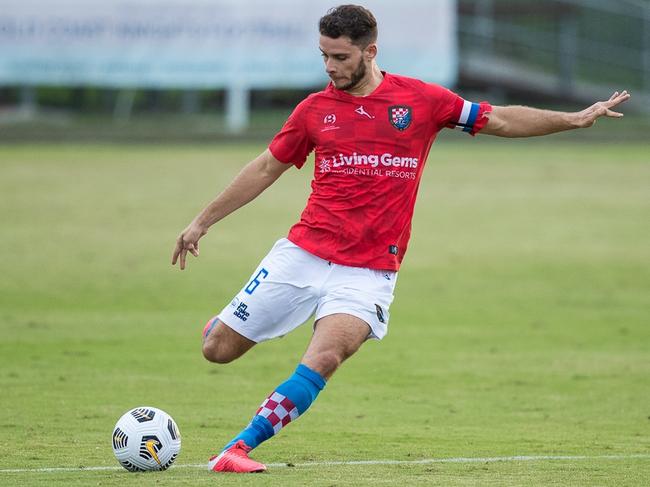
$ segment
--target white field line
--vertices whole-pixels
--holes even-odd
[[[376,460],[311,462],[290,464],[284,463],[268,463],[268,467],[278,468],[295,467],[300,468],[336,466],[373,465],[413,465],[455,463],[457,464],[472,463],[519,462],[550,461],[606,460],[650,459],[650,454],[631,454],[627,455],[548,455],[526,456],[480,457],[434,458],[415,460]],[[17,473],[49,473],[95,471],[117,471],[123,468],[119,466],[80,466],[78,467],[61,467],[21,469],[0,469],[0,474]],[[174,465],[170,468],[207,469],[207,464],[184,464]]]

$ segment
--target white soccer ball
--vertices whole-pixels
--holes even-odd
[[[116,423],[112,436],[112,445],[115,456],[122,466],[129,471],[138,472],[156,470],[166,470],[175,460],[180,451],[181,445],[181,437],[175,421],[166,413],[158,408],[150,407],[139,407],[126,412]]]

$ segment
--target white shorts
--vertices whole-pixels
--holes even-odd
[[[364,320],[371,328],[368,338],[381,339],[386,335],[389,318],[389,308],[394,298],[393,294],[398,272],[377,270],[333,264],[302,249],[284,237],[277,241],[269,253],[262,261],[248,282],[232,301],[218,316],[219,320],[245,337],[256,343],[285,335],[305,322],[314,314],[316,320],[332,314],[345,313]]]

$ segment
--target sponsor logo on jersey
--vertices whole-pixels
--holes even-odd
[[[323,132],[340,129],[339,128],[341,127],[335,125],[337,118],[335,114],[334,113],[330,113],[330,114],[325,115],[323,119],[323,124],[327,125],[319,131]]]
[[[403,105],[396,105],[388,108],[388,115],[390,123],[396,128],[401,131],[403,131],[408,128],[411,123],[412,119],[412,111],[411,107]]]
[[[364,116],[370,119],[374,119],[375,117],[367,112],[363,106],[362,105],[355,109],[355,112],[360,115]]]
[[[380,166],[396,168],[404,168],[417,169],[420,160],[416,157],[406,157],[396,156],[390,153],[385,153],[380,155],[374,154],[359,154],[355,152],[348,155],[341,153],[330,158],[322,158],[319,164],[322,172],[329,172],[329,170],[350,166],[369,166],[373,168]]]
[[[322,173],[326,173],[331,171],[331,164],[329,160],[330,159],[323,159],[319,164],[321,174]]]

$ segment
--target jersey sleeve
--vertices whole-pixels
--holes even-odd
[[[430,89],[436,100],[435,114],[440,130],[444,127],[461,130],[468,133],[473,136],[477,134],[480,130],[484,128],[488,121],[486,114],[492,112],[492,107],[489,102],[483,101],[478,103],[470,102],[448,89],[434,85],[429,85]]]
[[[298,168],[301,168],[314,147],[308,133],[306,120],[307,100],[305,100],[296,107],[283,126],[270,143],[269,149],[275,158],[281,162],[294,165]]]

